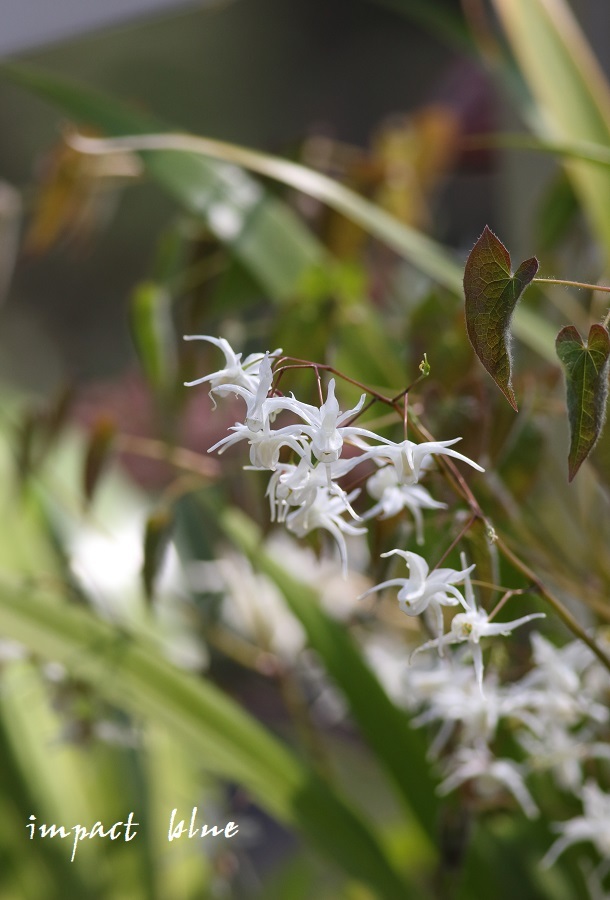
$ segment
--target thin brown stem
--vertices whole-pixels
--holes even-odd
[[[439,567],[472,526],[476,520],[476,516],[471,515],[456,537],[451,543],[433,568],[432,572]]]
[[[493,609],[488,615],[488,621],[491,621],[503,607],[513,596],[522,595],[526,593],[528,589],[508,589],[501,598]]]
[[[118,450],[125,453],[157,460],[172,465],[177,468],[194,473],[207,480],[216,479],[220,474],[220,465],[216,460],[205,457],[193,451],[180,447],[173,447],[160,440],[121,433],[115,437],[115,444]]]

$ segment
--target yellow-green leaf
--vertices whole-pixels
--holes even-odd
[[[494,4],[522,72],[537,103],[538,109],[532,123],[539,137],[565,141],[590,142],[607,147],[610,142],[610,87],[566,0],[494,0]],[[566,169],[594,229],[604,245],[606,260],[610,259],[610,218],[607,213],[610,202],[610,171],[602,167],[572,161],[566,164]]]

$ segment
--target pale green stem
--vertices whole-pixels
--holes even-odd
[[[533,283],[544,283],[570,286],[582,289],[586,289],[603,292],[610,293],[610,286],[604,286],[581,282],[563,279],[534,277]]]

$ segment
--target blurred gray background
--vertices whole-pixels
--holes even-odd
[[[195,3],[157,0],[1,0],[0,56],[40,67],[107,92],[182,129],[291,156],[307,136],[317,132],[366,148],[374,130],[388,115],[407,113],[438,99],[454,107],[472,132],[492,128],[503,107],[487,74],[471,60],[395,11],[410,0],[353,0],[349,4],[316,0],[204,0]],[[0,376],[37,391],[64,378],[95,379],[129,364],[132,354],[126,314],[132,287],[149,273],[159,232],[177,210],[154,184],[138,183],[126,191],[109,226],[89,248],[58,247],[41,257],[20,256],[0,318]],[[0,181],[4,182],[5,214],[14,223],[5,247],[16,237],[16,203],[21,197],[26,221],[35,177],[58,138],[62,115],[0,75]],[[444,189],[438,237],[459,250],[471,246],[485,221],[493,221],[493,211],[508,202],[501,153],[479,160],[478,166],[459,165]],[[606,0],[580,0],[578,12],[606,64],[610,9]],[[542,180],[546,162],[534,162],[530,180],[520,179],[524,202],[533,202],[531,186]],[[435,4],[459,12],[460,0],[434,0]]]

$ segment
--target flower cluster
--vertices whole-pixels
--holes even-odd
[[[229,433],[208,450],[221,452],[242,441],[248,442],[251,468],[272,471],[267,492],[273,521],[284,523],[289,530],[300,538],[316,529],[326,529],[336,541],[345,573],[347,569],[347,548],[345,536],[365,533],[364,522],[378,515],[388,518],[407,508],[414,518],[418,542],[423,540],[422,510],[445,508],[417,483],[429,466],[434,455],[445,455],[461,460],[479,471],[483,471],[479,465],[451,448],[459,439],[417,443],[407,440],[396,443],[369,430],[352,424],[362,410],[367,396],[363,394],[355,407],[342,412],[335,394],[335,378],[330,379],[326,394],[319,407],[297,400],[294,395],[284,396],[274,389],[274,367],[283,351],[252,354],[242,361],[225,339],[202,335],[190,335],[186,340],[204,340],[218,347],[226,357],[224,367],[186,385],[209,384],[211,398],[233,394],[243,399],[245,406],[244,420],[232,426]],[[352,502],[360,493],[359,489],[347,494],[337,483],[356,467],[371,460],[377,470],[367,479],[366,490],[378,503],[360,517],[353,509]],[[298,423],[276,427],[275,422],[281,412],[292,413]],[[356,456],[344,456],[346,443],[357,449]],[[282,450],[292,455],[292,462],[281,460]]]
[[[559,650],[538,632],[531,635],[533,667],[519,680],[503,685],[496,670],[484,672],[483,647],[486,638],[504,636],[545,614],[531,613],[503,622],[477,605],[471,575],[474,568],[461,555],[461,568],[431,567],[425,558],[412,550],[394,549],[381,555],[407,565],[408,575],[389,578],[365,590],[358,599],[390,589],[401,611],[410,618],[421,616],[430,638],[412,652],[418,663],[406,668],[403,653],[370,643],[364,651],[392,695],[412,712],[415,727],[438,725],[429,753],[441,765],[442,779],[437,791],[444,795],[468,783],[470,796],[484,804],[510,794],[530,819],[539,812],[526,780],[531,772],[545,770],[560,788],[582,798],[583,814],[556,826],[559,835],[543,862],[550,866],[569,845],[588,840],[602,857],[610,854],[610,798],[590,776],[591,760],[610,760],[608,699],[610,695],[610,678],[589,649],[578,640]],[[224,450],[245,441],[249,449],[249,468],[271,472],[266,492],[272,519],[300,538],[319,528],[329,533],[338,548],[344,579],[347,575],[347,536],[363,535],[370,520],[391,518],[406,510],[413,520],[417,545],[424,544],[423,511],[445,509],[420,483],[437,456],[453,457],[483,472],[477,464],[452,448],[460,438],[444,441],[393,441],[355,423],[366,403],[365,392],[354,407],[343,412],[336,397],[336,379],[329,379],[325,398],[321,384],[319,407],[280,393],[276,385],[285,363],[281,350],[252,354],[243,360],[223,338],[195,334],[185,339],[208,341],[224,353],[225,363],[221,369],[187,384],[207,384],[213,401],[233,393],[244,402],[244,416],[208,452]],[[339,483],[359,466],[366,494],[374,501],[368,510],[358,513],[353,505],[362,489],[347,491]],[[507,730],[522,756],[514,759],[497,756],[494,750]],[[265,594],[271,607],[276,600],[274,592],[261,582],[246,593]],[[220,571],[224,582],[233,584],[239,569],[233,562]],[[304,637],[297,629],[289,654],[292,658]],[[269,649],[278,654],[282,647],[270,633],[266,640]],[[238,580],[239,584],[255,577],[247,567]],[[601,881],[607,873],[599,869],[591,876]],[[243,609],[237,619],[248,621]]]
[[[415,616],[422,614],[427,618],[430,629],[438,635],[417,648],[412,655],[436,647],[441,655],[445,646],[456,644],[467,644],[474,662],[477,684],[483,693],[483,664],[481,638],[488,636],[507,636],[514,629],[534,619],[544,617],[544,613],[532,613],[509,622],[492,622],[489,615],[477,606],[470,575],[475,565],[466,567],[465,555],[461,557],[463,569],[459,571],[447,568],[436,568],[430,573],[428,563],[419,555],[410,551],[393,550],[381,556],[399,555],[406,561],[410,572],[409,578],[394,578],[370,588],[363,596],[394,586],[399,587],[398,600],[401,609],[406,615]],[[443,634],[443,607],[459,605],[466,611],[454,615],[449,633]],[[456,584],[464,584],[466,597],[457,589]]]
[[[428,754],[441,765],[442,780],[437,791],[444,795],[468,783],[470,795],[481,804],[496,803],[510,793],[530,819],[538,815],[538,808],[526,783],[530,774],[545,771],[560,791],[582,799],[583,814],[554,826],[559,835],[541,863],[550,867],[570,845],[589,842],[601,859],[589,880],[603,879],[610,850],[610,797],[591,776],[593,760],[610,760],[610,675],[595,656],[579,639],[559,648],[537,632],[531,633],[533,667],[519,679],[502,685],[496,670],[485,672],[482,691],[467,646],[461,646],[455,654],[434,659],[423,656],[408,669],[402,662],[403,646],[373,641],[364,649],[371,664],[395,700],[411,711],[415,727],[436,727]],[[506,745],[506,733],[523,752],[519,761],[495,755],[494,748]]]

